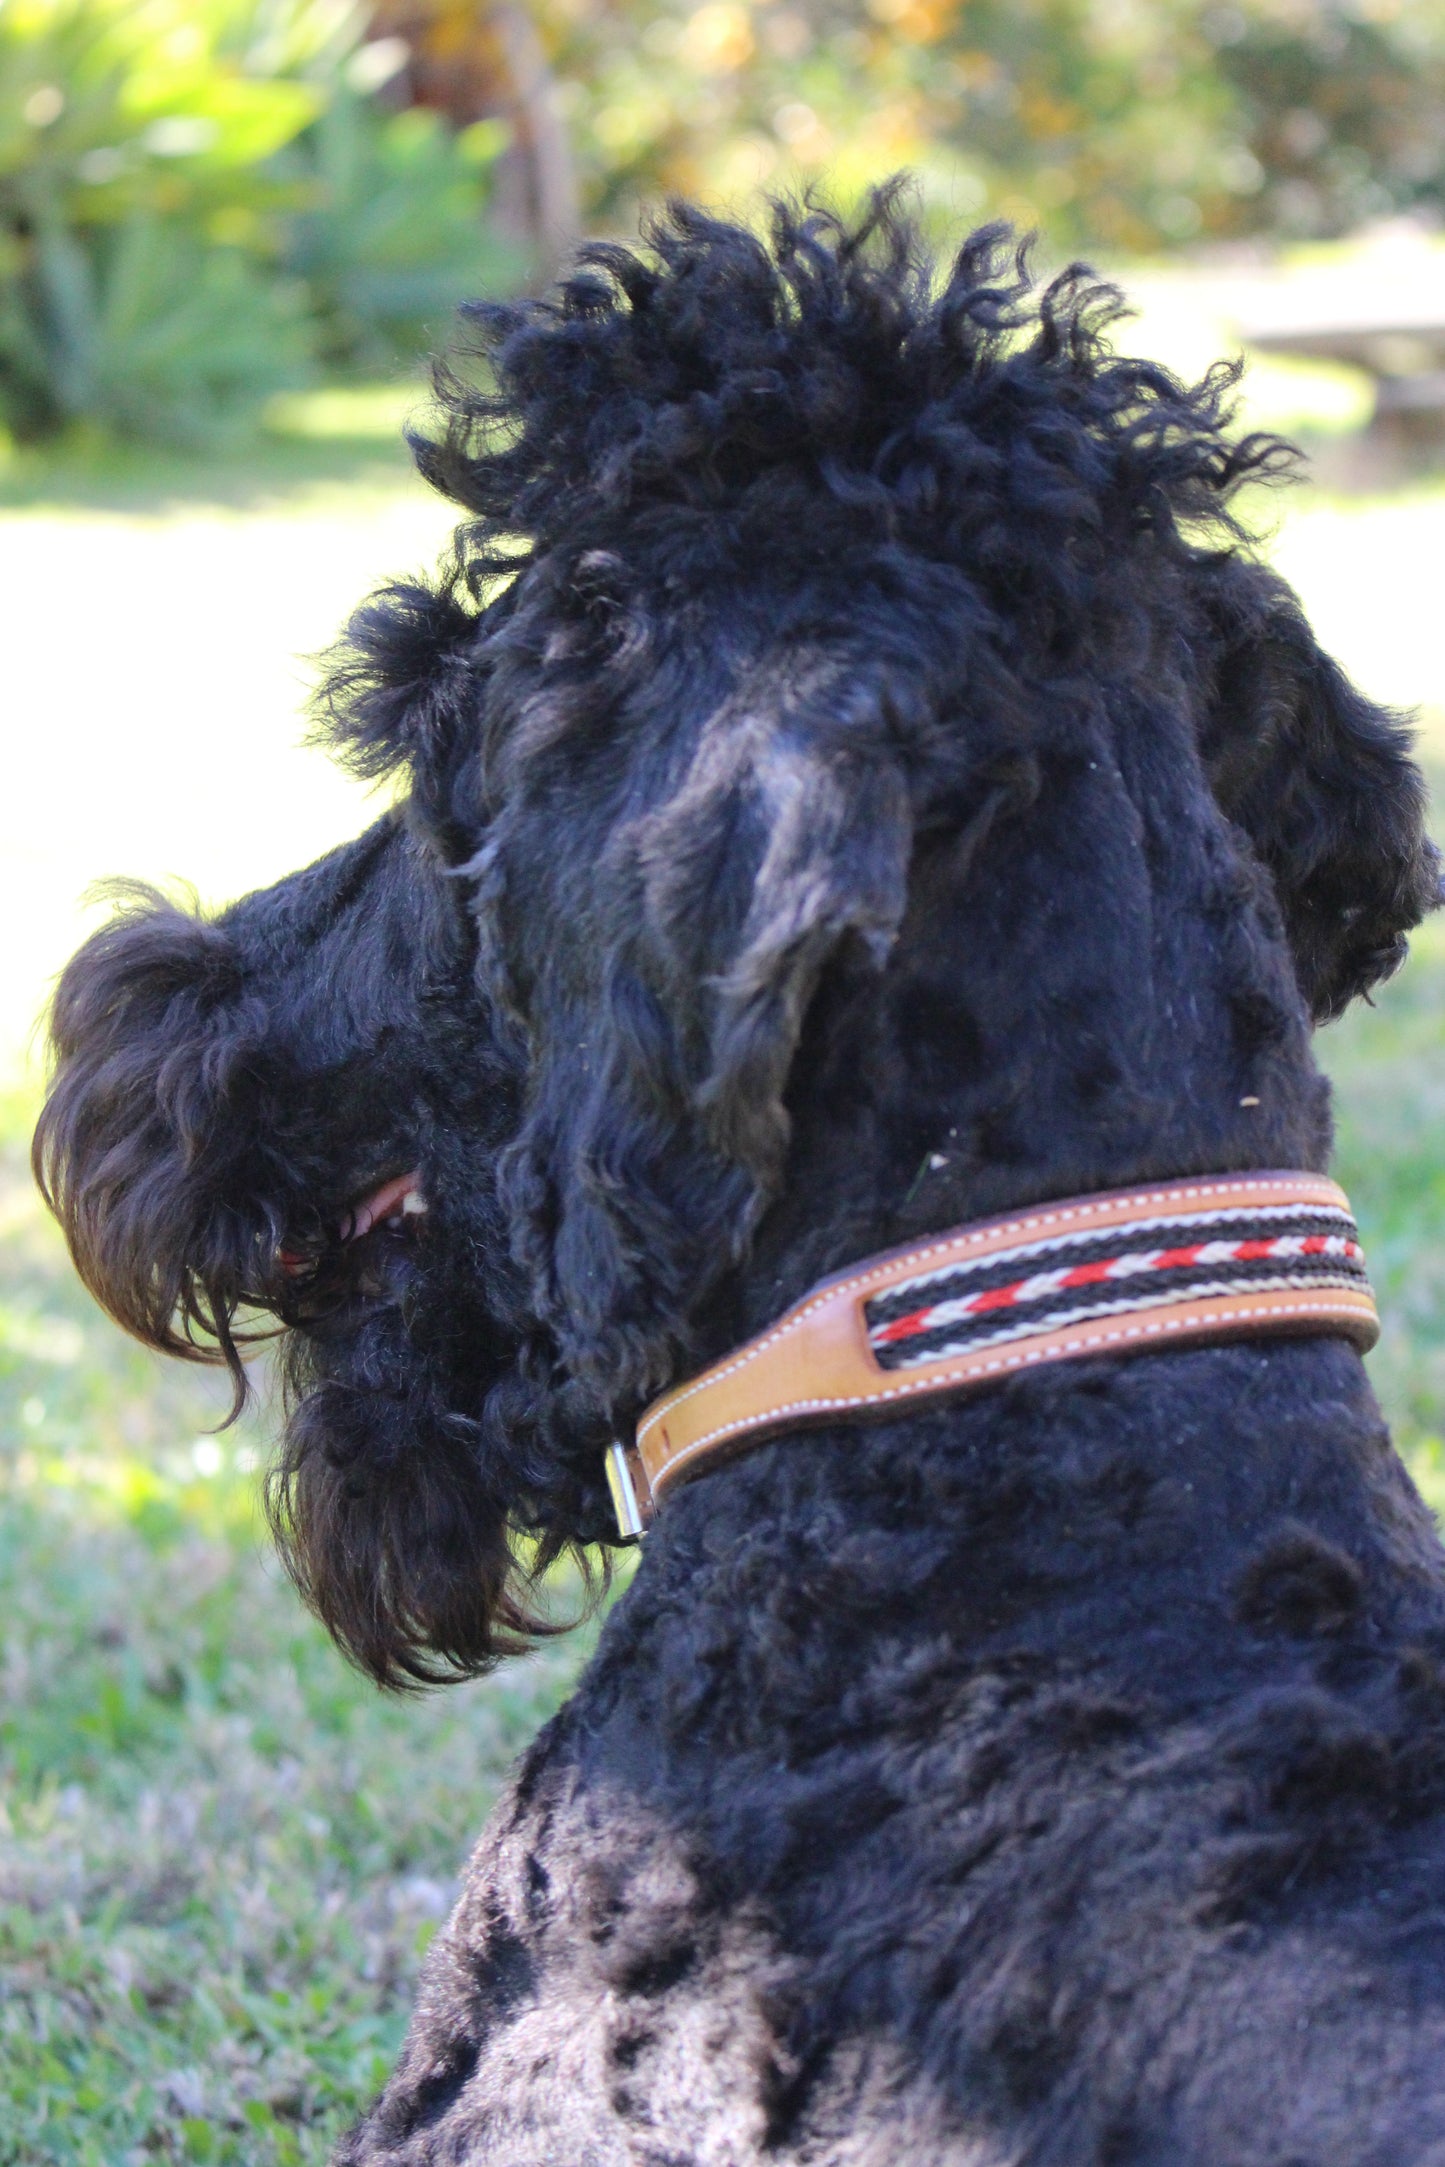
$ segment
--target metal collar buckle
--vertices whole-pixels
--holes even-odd
[[[621,1443],[614,1441],[607,1449],[605,1464],[608,1483],[621,1543],[639,1543],[646,1533],[650,1512],[645,1510],[639,1492],[639,1482],[646,1486],[647,1478],[639,1456]]]

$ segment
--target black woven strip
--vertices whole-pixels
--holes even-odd
[[[1220,1241],[1235,1242],[1320,1234],[1358,1239],[1354,1224],[1336,1212],[1302,1211],[1266,1221],[1257,1214],[1234,1216],[1204,1228],[1167,1220],[1145,1228],[1125,1226],[1101,1234],[1061,1238],[1035,1254],[1020,1256],[1018,1250],[949,1268],[936,1275],[921,1275],[904,1286],[881,1293],[866,1304],[867,1325],[872,1332],[915,1310],[967,1295],[988,1292],[1045,1270],[1080,1267],[1127,1254]]]
[[[987,1344],[991,1338],[1012,1338],[1024,1331],[1043,1332],[1055,1317],[1078,1321],[1086,1317],[1190,1299],[1197,1291],[1224,1285],[1242,1292],[1273,1286],[1311,1288],[1330,1285],[1366,1289],[1369,1281],[1363,1263],[1339,1257],[1305,1257],[1150,1270],[1131,1280],[1056,1291],[1049,1295],[953,1321],[898,1341],[872,1347],[879,1368],[892,1370]]]

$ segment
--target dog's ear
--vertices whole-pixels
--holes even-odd
[[[369,782],[403,772],[410,781],[409,817],[425,830],[446,861],[458,864],[474,852],[477,840],[463,810],[476,792],[467,790],[468,773],[476,766],[479,688],[478,615],[463,601],[457,577],[448,574],[433,586],[421,581],[397,581],[378,590],[354,613],[341,640],[327,657],[327,671],[313,702],[314,734],[346,768]]]
[[[781,1176],[788,1141],[787,1082],[810,1004],[830,965],[882,963],[905,911],[914,814],[901,746],[908,728],[862,660],[808,671],[795,657],[741,685],[663,757],[638,763],[647,775],[599,856],[558,830],[555,802],[539,799],[535,815],[505,813],[481,873],[482,912],[504,928],[509,962],[520,960],[525,990],[514,994],[532,1043],[532,1104],[506,1182],[538,1305],[568,1365],[606,1416],[633,1406],[672,1374],[698,1304],[740,1257]]]
[[[1404,720],[1364,698],[1318,645],[1293,595],[1280,579],[1242,562],[1226,572],[1214,603],[1220,643],[1202,745],[1206,769],[1222,811],[1245,832],[1275,884],[1303,995],[1313,1020],[1324,1023],[1398,967],[1406,952],[1405,934],[1441,901],[1439,856],[1425,833],[1427,794]]]
[[[65,1232],[78,1272],[95,1297],[126,1328],[151,1346],[192,1360],[214,1360],[219,1347],[243,1393],[239,1353],[231,1319],[281,1238],[282,1226],[268,1211],[262,1109],[266,1020],[259,1003],[247,997],[237,951],[225,928],[136,885],[117,892],[122,908],[77,952],[60,979],[50,1022],[56,1073],[32,1147],[36,1178]]]
[[[842,944],[854,945],[875,966],[884,962],[904,913],[913,823],[907,785],[899,763],[862,731],[851,745],[846,730],[778,727],[777,716],[752,714],[722,715],[705,731],[679,791],[634,830],[646,925],[676,995],[700,992],[705,1051],[694,1100],[709,1142],[744,1173],[754,1203],[770,1193],[790,1135],[784,1093],[806,1012],[824,968]]]

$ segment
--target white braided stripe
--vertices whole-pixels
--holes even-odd
[[[865,1304],[869,1344],[880,1367],[892,1371],[1079,1324],[1089,1319],[1222,1296],[1332,1287],[1369,1291],[1357,1230],[1347,1211],[1330,1205],[1287,1205],[1177,1213],[1018,1245],[973,1262],[956,1262],[905,1280]]]
[[[1300,1211],[1335,1214],[1333,1232],[1352,1239],[1354,1230],[1339,1188],[1318,1174],[1266,1172],[1200,1177],[1142,1187],[1128,1196],[1133,1212],[1118,1220],[1119,1193],[1089,1195],[1033,1206],[1005,1221],[984,1221],[926,1238],[911,1247],[868,1260],[821,1283],[766,1331],[652,1403],[638,1423],[634,1449],[652,1510],[662,1490],[720,1445],[794,1422],[808,1422],[919,1399],[936,1389],[963,1389],[1075,1354],[1116,1354],[1243,1333],[1334,1329],[1363,1347],[1377,1336],[1373,1301],[1361,1268],[1339,1287],[1312,1281],[1307,1290],[1265,1291],[1253,1280],[1245,1297],[1209,1302],[1207,1315],[1158,1300],[1163,1287],[1156,1281],[1144,1313],[1087,1320],[1075,1330],[1034,1327],[1008,1345],[970,1350],[968,1378],[959,1379],[939,1356],[892,1376],[879,1365],[869,1386],[800,1393],[766,1387],[752,1408],[706,1420],[687,1439],[669,1443],[667,1424],[679,1413],[809,1337],[819,1316],[853,1299],[863,1311],[891,1301],[900,1285],[937,1297],[961,1262],[989,1266],[999,1254],[1055,1265],[1064,1240],[1107,1237],[1118,1255],[1120,1235],[1147,1235],[1156,1248],[1162,1228],[1212,1229],[1212,1239],[1244,1214],[1276,1239]],[[1019,1320],[998,1320],[1001,1331]]]

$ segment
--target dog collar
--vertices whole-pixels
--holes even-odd
[[[631,1444],[610,1446],[606,1466],[622,1540],[640,1538],[670,1487],[721,1459],[786,1429],[887,1414],[901,1403],[977,1390],[1035,1365],[1091,1356],[1115,1356],[1250,1337],[1331,1332],[1366,1350],[1379,1338],[1378,1318],[1348,1200],[1334,1182],[1311,1173],[1273,1172],[1204,1178],[1069,1199],[954,1230],[886,1253],[822,1281],[773,1326],[648,1406]]]

